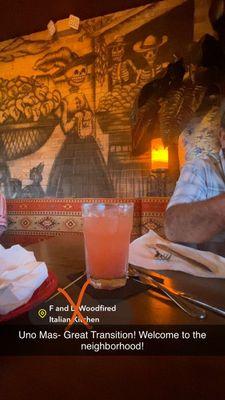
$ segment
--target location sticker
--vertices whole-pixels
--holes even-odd
[[[43,319],[44,318],[46,317],[47,313],[48,312],[44,309],[39,309],[38,314],[39,317]]]

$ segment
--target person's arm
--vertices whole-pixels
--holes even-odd
[[[71,120],[68,120],[68,105],[66,100],[64,99],[62,99],[62,103],[61,104],[62,108],[61,121],[61,125],[64,133],[66,134],[72,130],[75,126],[77,123],[77,119],[74,115]]]
[[[213,198],[209,198],[208,187],[208,183],[211,171],[211,166],[206,160],[199,159],[187,163],[182,170],[173,195],[168,205],[165,218],[165,233],[168,239],[175,242],[200,243],[208,240],[225,228],[225,194],[220,195]]]
[[[187,204],[179,204],[172,206],[166,211],[165,226],[165,233],[169,241],[189,243],[201,243],[210,240],[211,237],[225,229],[225,194],[223,194],[210,199]]]

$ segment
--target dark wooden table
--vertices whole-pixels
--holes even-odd
[[[99,399],[132,398],[140,397],[140,393],[153,399],[158,398],[186,398],[186,396],[202,399],[224,399],[224,376],[225,368],[224,357],[214,357],[144,356],[84,356],[58,357],[37,356],[33,357],[0,357],[0,388],[1,398],[5,400],[17,398],[22,399],[51,399],[58,400],[65,396],[75,396],[84,399],[98,396]],[[69,276],[84,269],[84,256],[82,235],[76,234],[59,237],[38,243],[27,247],[33,250],[38,260],[43,260],[57,275],[61,286],[66,285],[70,280]],[[143,291],[124,300],[132,310],[132,321],[136,323],[167,324],[192,324],[193,320],[187,316],[175,306],[153,291]],[[225,288],[224,281],[199,279],[180,273],[167,273],[168,278],[167,282],[181,289],[190,290],[193,294],[207,296],[219,303],[224,301]],[[207,323],[224,324],[224,319],[209,312]],[[203,320],[200,324],[206,324]]]
[[[190,317],[181,310],[168,299],[153,290],[147,290],[139,284],[135,286],[133,295],[131,289],[126,297],[119,303],[118,308],[122,308],[120,313],[123,314],[123,309],[127,307],[130,311],[128,323],[133,324],[198,324],[202,325],[207,324],[225,324],[225,318],[217,315],[211,312],[207,312],[207,318],[203,320],[194,319]],[[45,261],[47,265],[57,276],[59,280],[59,286],[63,287],[69,283],[71,275],[84,271],[85,267],[83,237],[80,233],[72,235],[68,235],[57,237],[28,246],[27,248],[33,251],[37,259]],[[225,307],[225,279],[209,279],[196,277],[180,272],[166,271],[162,271],[163,275],[166,279],[164,281],[167,285],[184,291],[196,297],[209,302],[212,304]],[[117,322],[126,323],[126,320],[122,321]],[[126,316],[121,315],[121,318]]]

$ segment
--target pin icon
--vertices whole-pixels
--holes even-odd
[[[44,309],[39,309],[38,314],[39,317],[43,319],[43,317],[44,319],[47,314],[46,310]]]

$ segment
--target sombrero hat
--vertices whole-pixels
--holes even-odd
[[[114,42],[112,42],[107,46],[110,47],[114,47],[112,46],[116,45],[126,46],[127,43],[125,41],[123,36],[116,36],[113,41]]]
[[[74,67],[82,64],[86,65],[86,66],[91,64],[94,63],[95,59],[97,56],[96,54],[92,52],[82,56],[79,56],[75,53],[73,53],[73,59],[64,66],[60,68],[51,75],[53,79],[54,78],[57,78],[63,75],[68,71]]]
[[[153,35],[149,35],[142,41],[138,41],[138,42],[134,44],[133,49],[136,52],[147,52],[150,48],[155,47],[160,47],[165,44],[168,40],[168,36],[164,35],[162,37],[160,40],[155,36]]]

